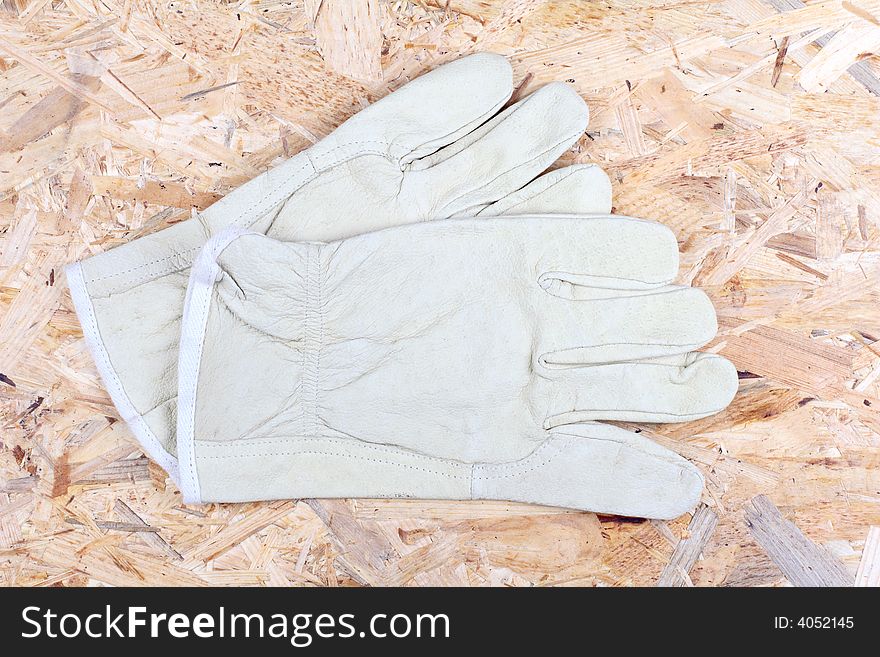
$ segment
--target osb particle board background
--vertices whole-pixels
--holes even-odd
[[[0,472],[0,582],[7,585],[193,584],[314,585],[592,585],[753,585],[880,583],[880,104],[880,1],[761,0],[634,2],[423,0],[306,1],[1,0],[0,5]],[[312,143],[359,109],[442,62],[484,49],[509,56],[520,96],[551,80],[569,80],[593,110],[589,131],[561,162],[600,162],[614,179],[615,211],[662,220],[677,232],[682,252],[681,280],[704,286],[716,304],[723,329],[712,348],[730,357],[741,372],[741,392],[724,414],[685,425],[636,427],[696,462],[708,479],[703,504],[694,515],[664,524],[502,503],[307,500],[243,505],[184,506],[176,488],[140,453],[109,399],[87,352],[61,272],[63,265],[189,217],[241,183]]]

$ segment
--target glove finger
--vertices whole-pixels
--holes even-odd
[[[663,519],[672,519],[692,509],[699,501],[703,487],[703,478],[698,469],[678,455],[637,434],[609,425],[590,423],[556,429],[530,456],[512,464],[477,465],[474,475],[474,496],[486,499],[506,499],[592,511],[604,514]]]
[[[504,56],[488,53],[479,53],[449,63],[419,77],[353,116],[336,130],[331,137],[315,145],[308,153],[318,168],[323,168],[329,160],[335,161],[346,156],[340,147],[349,149],[351,154],[373,149],[397,159],[401,166],[432,153],[468,134],[496,114],[508,100],[512,92],[512,69]]]
[[[613,290],[615,295],[624,290],[648,290],[670,283],[678,275],[678,245],[674,234],[663,224],[616,215],[594,215],[588,216],[544,218],[540,221],[524,220],[515,222],[504,221],[504,232],[529,246],[534,255],[536,271],[541,272],[537,282],[551,295],[572,298],[602,290]]]
[[[554,370],[548,379],[542,379],[550,405],[545,425],[548,429],[561,425],[594,420],[639,421],[646,422],[681,422],[693,420],[720,412],[729,404],[738,388],[738,377],[735,367],[726,359],[713,354],[691,352],[683,355],[626,363],[616,363]]]
[[[563,83],[552,83],[512,106],[460,141],[414,164],[404,177],[404,182],[414,194],[426,195],[435,216],[473,215],[488,205],[521,188],[547,168],[580,137],[587,125],[588,111],[585,103],[575,91]]]
[[[539,177],[521,189],[508,195],[479,212],[479,216],[498,216],[504,214],[522,215],[531,214],[610,214],[612,206],[612,189],[610,179],[600,167],[591,163],[566,167],[552,171]]]
[[[710,341],[717,333],[717,320],[711,301],[701,290],[689,287],[667,286],[644,294],[574,301],[548,295],[539,311],[544,314],[539,332],[536,356],[537,366],[548,368],[631,361],[684,353],[694,350]]]

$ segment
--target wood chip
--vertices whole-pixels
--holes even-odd
[[[702,504],[695,512],[687,529],[687,537],[680,539],[676,546],[672,556],[658,579],[657,586],[663,587],[692,585],[688,576],[711,538],[717,526],[718,516],[708,507]]]
[[[855,585],[859,587],[880,587],[880,526],[873,526],[869,528],[855,580]]]
[[[751,506],[746,509],[745,518],[752,535],[761,545],[768,555],[794,586],[853,586],[853,579],[842,564],[829,553],[811,541],[791,522],[785,519],[773,503],[766,496],[760,495],[752,500]]]

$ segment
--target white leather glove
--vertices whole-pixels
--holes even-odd
[[[100,373],[115,404],[144,449],[177,482],[175,435],[177,350],[183,301],[191,260],[207,239],[230,224],[261,232],[282,240],[331,240],[398,224],[465,214],[495,215],[534,212],[610,212],[611,186],[606,176],[595,166],[563,168],[533,180],[580,137],[587,124],[587,107],[577,94],[564,84],[551,84],[501,112],[512,92],[511,70],[503,56],[479,54],[451,63],[423,76],[348,120],[326,139],[238,189],[193,219],[68,267],[67,277],[76,309]]]
[[[701,290],[670,284],[679,269],[676,239],[664,225],[608,214],[594,217],[542,216],[444,220],[397,227],[328,243],[285,243],[232,228],[210,240],[192,270],[182,328],[179,374],[178,439],[182,491],[187,502],[226,502],[305,497],[400,497],[513,500],[630,516],[673,518],[694,507],[704,484],[698,470],[682,458],[636,434],[592,420],[681,422],[723,410],[737,389],[737,370],[720,356],[691,352],[714,337],[717,327],[713,305]]]

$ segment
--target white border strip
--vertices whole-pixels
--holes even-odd
[[[222,251],[233,241],[243,235],[254,233],[236,226],[232,226],[222,231],[205,243],[195,260],[191,270],[183,313],[179,348],[177,410],[177,449],[180,462],[180,487],[185,503],[202,504],[202,499],[195,455],[195,422],[197,390],[206,330],[214,287],[222,274],[217,259]]]
[[[86,285],[81,263],[75,263],[64,268],[69,288],[76,312],[80,320],[87,344],[100,375],[115,406],[132,431],[145,453],[164,469],[175,483],[179,483],[178,461],[173,455],[167,452],[129,398],[112,364],[99,330],[93,304]]]

